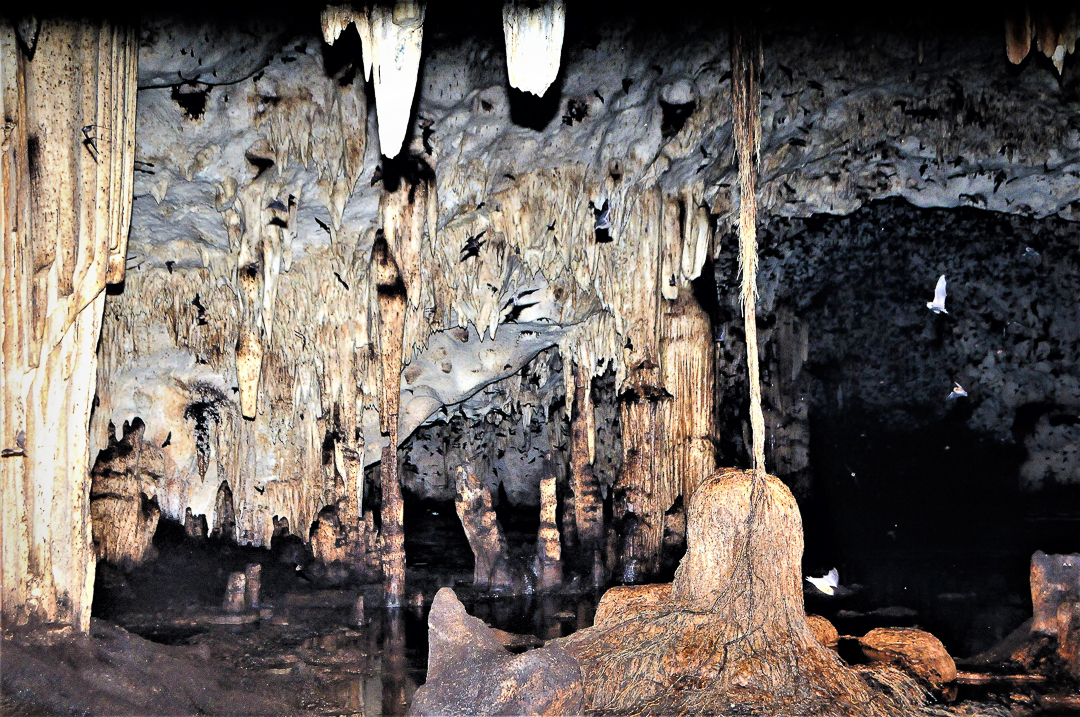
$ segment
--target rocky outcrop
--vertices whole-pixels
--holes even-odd
[[[956,678],[957,671],[954,661],[937,638],[924,631],[911,628],[875,628],[858,640],[864,653],[871,661],[878,662],[894,663],[916,678],[926,683],[930,688],[939,693]]]
[[[450,588],[442,588],[435,596],[429,615],[429,649],[427,681],[416,693],[409,711],[410,715],[552,714],[583,714],[581,674],[575,659],[559,647],[547,647],[515,655],[509,652],[485,623],[468,615]]]

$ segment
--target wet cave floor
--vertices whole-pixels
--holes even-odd
[[[591,625],[600,593],[569,578],[567,589],[547,594],[496,596],[472,590],[472,557],[452,503],[408,498],[406,504],[407,595],[412,606],[396,610],[381,609],[381,585],[317,585],[267,550],[185,538],[182,525],[162,520],[155,538],[158,558],[127,573],[104,563],[97,570],[93,633],[97,646],[87,654],[55,652],[59,662],[96,661],[101,664],[82,667],[84,678],[124,671],[124,661],[154,663],[141,652],[174,656],[182,664],[198,663],[204,671],[193,674],[141,666],[157,681],[205,681],[202,689],[217,696],[193,698],[195,712],[234,714],[261,711],[251,694],[283,714],[330,715],[404,715],[427,670],[427,611],[438,588],[452,585],[469,612],[508,634],[509,649],[521,651]],[[806,572],[837,566],[849,591],[831,598],[807,588],[806,611],[828,617],[843,635],[861,635],[876,627],[920,626],[938,636],[964,669],[962,659],[993,646],[1031,616],[1031,601],[1027,583],[1028,542],[1045,535],[1047,522],[1004,517],[976,497],[969,509],[942,509],[941,481],[929,468],[912,481],[909,500],[875,490],[884,471],[910,471],[921,461],[931,461],[933,450],[914,451],[894,436],[892,461],[862,463],[859,450],[849,445],[843,465],[821,464],[821,491],[803,504],[807,534]],[[242,625],[217,624],[229,574],[253,563],[262,564],[261,610]],[[984,687],[961,687],[957,700],[1017,710],[983,714],[1030,714],[1031,697],[1022,690],[989,691]],[[505,508],[498,510],[513,552],[526,557],[539,520],[530,511]],[[959,453],[983,454],[987,464],[970,466],[974,473],[997,463],[1004,472],[1010,468],[992,449],[961,445],[964,437],[945,433],[939,439],[952,441]],[[132,678],[128,669],[127,684],[94,684],[117,697],[161,688]],[[9,700],[1,712],[12,715],[65,713],[62,702],[39,708]],[[841,640],[840,655],[851,662],[862,659],[854,642]],[[365,597],[364,624],[352,624],[357,596]],[[850,438],[842,427],[818,433],[842,444]],[[1053,524],[1063,536],[1078,526],[1068,518]],[[986,529],[980,522],[997,525],[1001,530],[964,536],[965,531]],[[838,524],[830,516],[826,503],[850,518]],[[109,713],[109,704],[95,711],[91,700],[76,712]],[[992,502],[1001,497],[982,470]],[[143,714],[158,713],[148,702]],[[154,643],[145,643],[113,625]]]

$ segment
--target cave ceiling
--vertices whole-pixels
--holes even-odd
[[[383,157],[379,107],[403,102],[398,84],[374,89],[358,30],[326,13],[234,13],[225,21],[159,13],[141,19],[134,194],[125,283],[106,302],[92,445],[105,447],[109,429],[141,416],[150,442],[174,444],[162,474],[192,475],[201,460],[219,479],[194,481],[162,505],[166,513],[211,512],[218,481],[229,473],[252,513],[240,516],[241,532],[257,544],[268,540],[271,515],[291,515],[295,524],[307,524],[327,497],[302,479],[317,471],[330,432],[341,449],[359,451],[364,465],[380,460],[374,284],[369,264],[384,210],[380,197],[387,182],[431,172],[435,178],[422,213],[410,217],[418,237],[402,262],[408,293],[399,436],[404,441],[417,427],[462,411],[475,420],[506,401],[483,389],[513,375],[551,346],[597,375],[613,369],[619,386],[647,352],[653,329],[642,296],[678,297],[710,261],[730,249],[739,203],[732,135],[727,18],[695,12],[675,19],[570,10],[558,75],[543,98],[510,87],[498,5],[461,11],[428,6],[412,108],[398,157]],[[1080,85],[1069,57],[1061,75],[1050,60],[1035,51],[1018,67],[1007,62],[1000,21],[933,27],[915,22],[844,23],[766,11],[763,22],[759,214],[776,219],[850,213],[873,200],[898,197],[918,207],[968,207],[1035,218],[1080,218]],[[223,443],[237,456],[199,456],[191,404],[219,405],[207,430],[237,433]],[[237,356],[252,325],[261,331],[255,398],[241,410],[237,395],[247,391]],[[545,415],[555,391],[513,392],[516,415]]]

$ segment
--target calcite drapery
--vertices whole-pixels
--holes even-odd
[[[3,114],[0,177],[0,264],[3,268],[0,381],[0,437],[6,453],[0,461],[3,501],[3,617],[18,622],[35,619],[68,623],[83,631],[88,630],[94,573],[90,515],[87,423],[91,412],[105,284],[124,280],[127,232],[130,219],[134,149],[137,37],[133,29],[107,22],[46,19],[41,22],[32,54],[20,46],[13,26],[0,20],[0,108]]]

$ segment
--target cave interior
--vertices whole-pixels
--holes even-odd
[[[849,13],[778,2],[743,8],[690,3],[671,8],[549,0],[468,3],[210,4],[201,0],[135,12],[123,5],[12,4],[0,10],[0,265],[3,271],[0,381],[3,613],[0,714],[492,714],[1080,715],[1080,102],[1079,11],[1069,4],[1013,2],[975,13],[925,4]]]

